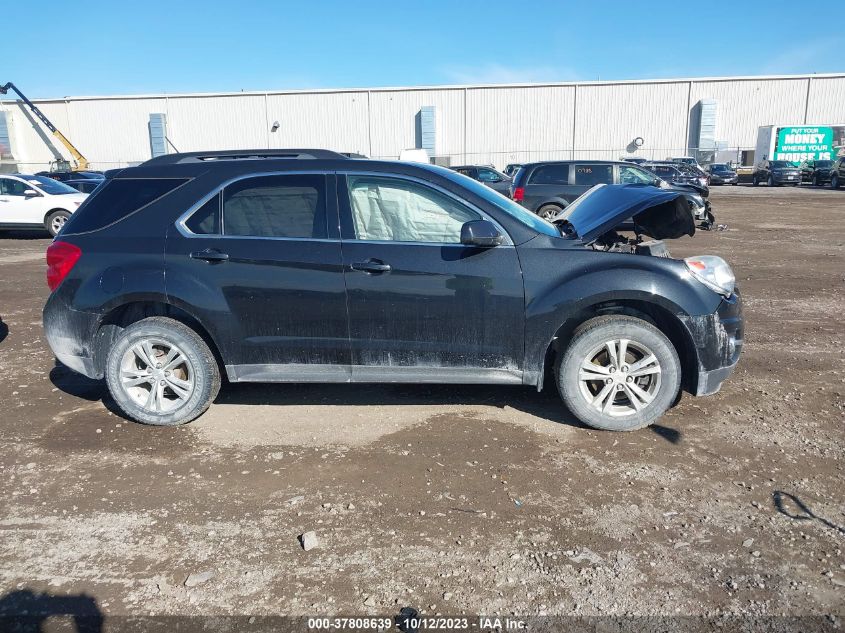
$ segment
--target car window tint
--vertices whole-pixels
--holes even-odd
[[[327,234],[325,203],[325,175],[290,175],[266,176],[244,179],[226,187],[223,193],[223,228],[226,235],[261,237],[307,238],[325,238]]]
[[[24,196],[24,192],[31,187],[29,187],[24,183],[14,179],[4,178],[0,180],[0,191],[3,195],[20,196]]]
[[[184,178],[131,178],[108,180],[91,195],[79,209],[67,222],[63,230],[64,234],[88,232],[101,229],[127,217],[131,214],[169,194],[188,180]]]
[[[495,171],[488,169],[479,169],[478,172],[479,180],[483,182],[500,182],[501,178]]]
[[[193,233],[199,235],[211,235],[220,233],[220,194],[217,194],[206,202],[185,221],[186,228]]]
[[[652,184],[655,179],[653,175],[649,174],[643,170],[635,167],[625,166],[620,166],[619,171],[619,177],[620,183],[627,184],[627,183],[640,184]]]
[[[556,184],[563,185],[568,184],[569,176],[569,165],[564,164],[562,165],[547,165],[539,167],[531,174],[528,184]]]
[[[461,226],[466,222],[479,219],[480,215],[448,196],[423,185],[399,179],[365,176],[350,176],[349,181],[349,195],[356,237],[360,240],[441,243],[460,243]]]
[[[575,184],[583,186],[593,186],[599,184],[612,184],[613,180],[613,165],[577,165],[575,168]]]

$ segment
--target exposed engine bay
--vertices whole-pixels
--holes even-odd
[[[664,241],[656,240],[643,241],[641,236],[638,235],[634,238],[622,236],[615,231],[610,231],[593,242],[589,246],[594,250],[606,252],[625,253],[670,258],[671,255]]]

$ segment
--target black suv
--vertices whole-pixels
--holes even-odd
[[[800,185],[801,179],[800,171],[794,164],[788,161],[778,160],[762,160],[754,169],[752,177],[752,183],[756,186],[765,181],[770,186],[777,186],[785,184],[796,186]]]
[[[577,419],[598,429],[629,430],[653,423],[674,401],[681,387],[697,395],[714,394],[733,369],[742,348],[741,303],[730,267],[718,257],[670,258],[661,240],[696,231],[681,193],[643,186],[599,186],[572,206],[558,226],[547,222],[474,180],[438,166],[346,158],[328,150],[242,151],[174,154],[108,174],[106,182],[73,215],[47,252],[49,296],[43,315],[46,337],[59,362],[91,378],[104,378],[116,405],[131,419],[157,425],[183,424],[199,416],[219,393],[222,371],[231,382],[369,382],[514,384],[541,389],[550,368],[564,402]],[[613,230],[626,218],[635,236],[624,237]]]
[[[804,161],[799,165],[799,169],[802,183],[806,182],[811,183],[816,186],[820,186],[824,183],[829,182],[831,173],[831,168],[834,162],[833,160],[818,160],[810,159]]]

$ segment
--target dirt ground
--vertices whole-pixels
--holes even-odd
[[[102,614],[242,615],[391,614],[408,604],[427,614],[820,615],[837,624],[845,614],[845,331],[845,191],[715,187],[712,196],[716,218],[730,228],[672,242],[673,255],[719,254],[733,264],[744,295],[748,337],[737,373],[716,397],[684,398],[656,427],[626,434],[591,431],[563,417],[556,392],[507,387],[312,385],[226,385],[209,413],[184,428],[153,428],[125,421],[103,405],[104,387],[56,365],[42,335],[40,311],[47,294],[42,256],[48,240],[34,233],[0,234],[0,613],[8,614],[31,599],[85,600]],[[320,545],[304,552],[297,535],[314,530]]]

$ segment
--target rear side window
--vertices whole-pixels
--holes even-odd
[[[220,233],[220,203],[221,195],[218,193],[205,203],[185,221],[186,228],[196,235],[212,235]]]
[[[157,179],[145,178],[143,179],[115,179],[107,181],[90,197],[85,202],[78,212],[74,213],[67,222],[63,230],[65,234],[90,232],[98,230],[115,223],[165,196],[189,180],[184,178]]]
[[[578,165],[575,169],[575,184],[583,186],[593,186],[599,184],[613,184],[613,165]]]
[[[564,185],[568,184],[569,178],[569,165],[565,164],[559,165],[547,165],[536,168],[530,176],[528,184],[551,184]]]
[[[324,175],[294,175],[264,176],[244,179],[226,187],[223,192],[223,233],[228,236],[237,236],[279,238],[327,238],[327,230],[325,194],[326,187]]]

